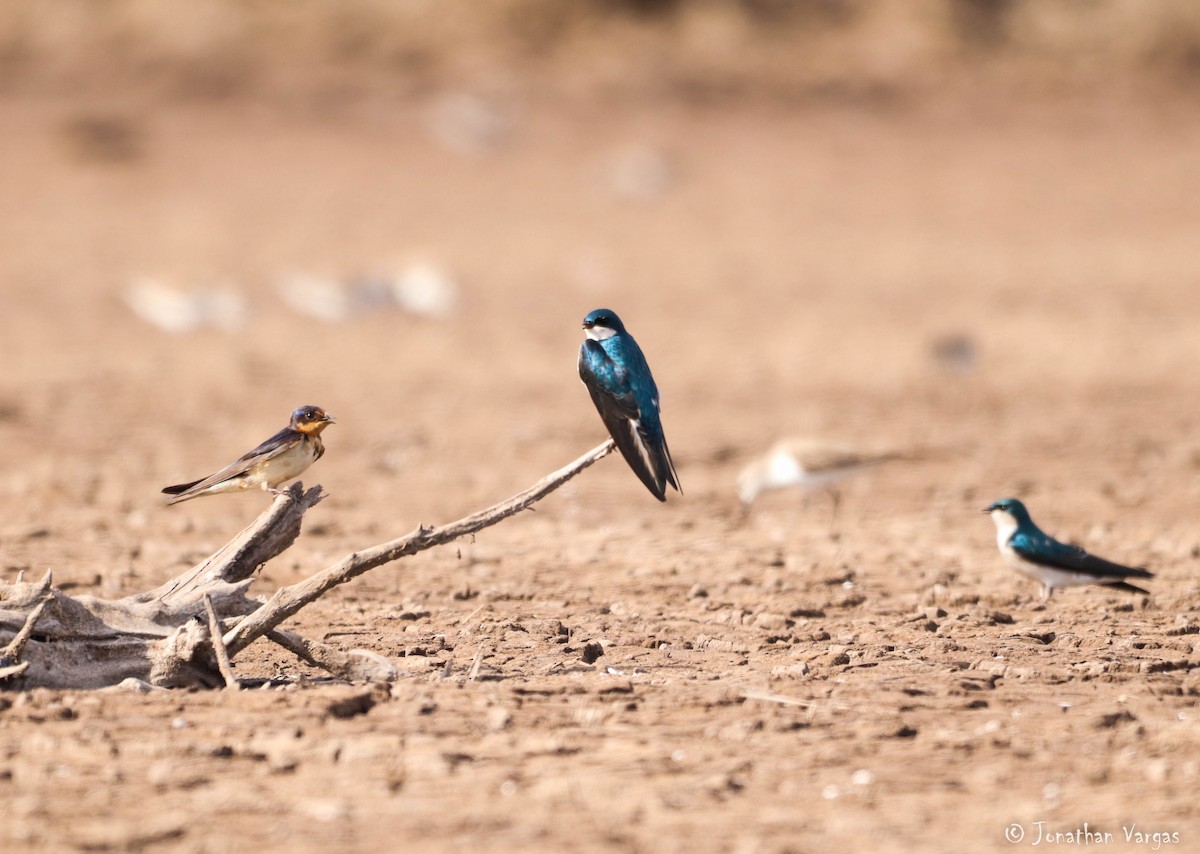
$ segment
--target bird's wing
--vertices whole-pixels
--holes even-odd
[[[234,478],[245,473],[255,465],[273,459],[304,438],[297,432],[289,427],[283,429],[229,465],[207,477],[193,483],[163,488],[164,493],[183,495],[200,492],[214,485]]]
[[[635,395],[628,381],[628,374],[610,359],[598,343],[586,339],[581,348],[579,364],[580,375],[604,423],[626,461],[646,487],[661,501],[665,501],[666,482],[676,483],[673,465],[663,442],[663,454],[657,453],[652,439],[641,421]]]
[[[588,389],[594,403],[604,423],[626,461],[646,487],[660,500],[665,500],[665,478],[659,475],[659,465],[648,436],[638,419],[638,410],[632,402],[632,395],[615,396],[589,384]]]
[[[660,500],[665,500],[665,485],[669,484],[682,494],[675,468],[661,423],[661,406],[659,393],[643,354],[631,338],[630,343],[634,352],[633,357],[641,367],[637,375],[642,379],[634,381],[633,385],[641,384],[642,397],[649,400],[649,405],[639,410],[642,414],[639,423],[639,442],[654,471],[661,493]],[[634,395],[638,395],[638,388],[634,388]]]
[[[1029,562],[1044,566],[1072,571],[1101,578],[1124,578],[1128,577],[1149,578],[1154,575],[1143,568],[1134,568],[1111,562],[1088,553],[1080,547],[1065,544],[1044,535],[1038,537],[1016,534],[1009,543],[1016,554]]]

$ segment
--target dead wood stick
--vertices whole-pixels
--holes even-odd
[[[0,667],[8,668],[18,664],[25,647],[32,635],[49,601],[53,600],[53,595],[50,591],[52,586],[52,572],[48,570],[41,586],[42,599],[27,617],[22,627],[5,647],[0,650]]]
[[[240,686],[232,670],[230,659],[224,643],[221,627],[210,595],[206,592],[203,596],[204,607],[207,613],[212,644],[219,670],[227,688],[237,690]]]
[[[468,681],[475,681],[481,665],[484,649],[484,642],[481,641],[474,657],[473,662],[467,677]]]
[[[270,506],[252,523],[227,544],[203,561],[157,588],[128,598],[135,602],[161,601],[168,602],[184,598],[200,587],[213,580],[236,582],[249,578],[258,568],[290,547],[300,533],[302,518],[306,510],[324,499],[320,485],[307,490],[297,481],[276,497]]]
[[[316,666],[339,675],[334,669],[344,663],[338,656],[345,656],[340,652],[325,644],[310,640],[294,633],[278,629],[274,629],[266,634],[267,639],[288,651],[306,663]]]
[[[267,638],[307,663],[321,668],[337,677],[353,681],[393,681],[396,677],[396,668],[383,656],[364,650],[355,650],[347,654],[327,644],[305,638],[294,633],[278,629],[266,633]]]
[[[0,681],[12,678],[21,675],[29,668],[30,662],[26,661],[12,666],[0,667]]]
[[[815,703],[805,700],[765,692],[749,691],[744,691],[741,695],[744,699],[765,702],[806,707],[813,707]]]
[[[279,589],[268,602],[247,616],[224,636],[225,643],[231,656],[235,656],[253,641],[267,633],[333,588],[377,567],[479,531],[528,508],[613,451],[616,444],[609,440],[520,493],[496,505],[441,527],[418,526],[417,530],[401,538],[350,554],[337,563],[298,583]]]
[[[46,607],[52,597],[47,596],[30,613],[21,629],[13,638],[0,652],[0,664],[6,666],[19,660],[21,655]]]

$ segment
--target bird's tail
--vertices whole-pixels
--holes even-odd
[[[661,443],[662,453],[659,461],[660,477],[673,487],[682,495],[683,493],[675,470],[675,466],[664,436]],[[665,485],[663,491],[665,495]]]
[[[169,505],[181,502],[195,496],[192,496],[183,494],[203,481],[203,479],[191,482],[164,487],[161,491],[164,494],[178,496],[165,502]]]
[[[1133,593],[1145,595],[1150,595],[1150,592],[1147,590],[1127,582],[1122,581],[1106,585],[1108,588]]]

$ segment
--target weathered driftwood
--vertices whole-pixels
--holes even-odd
[[[322,498],[319,486],[306,491],[298,483],[278,498],[256,521],[210,557],[155,590],[113,601],[87,596],[71,596],[52,587],[48,578],[39,584],[0,585],[0,635],[29,624],[33,607],[44,600],[46,605],[19,662],[9,661],[8,667],[25,666],[21,673],[0,673],[13,686],[98,688],[134,678],[165,687],[222,684],[205,614],[204,598],[212,600],[214,611],[226,620],[252,613],[261,603],[246,596],[258,568],[288,548],[299,535],[303,513]]]
[[[353,553],[301,582],[277,590],[265,603],[246,595],[262,566],[291,546],[299,534],[304,513],[323,498],[320,485],[306,490],[298,482],[279,495],[257,520],[210,557],[154,590],[113,601],[87,596],[73,597],[53,587],[50,574],[40,583],[0,583],[0,638],[13,637],[0,651],[0,687],[101,688],[132,678],[162,687],[237,687],[230,661],[257,639],[264,637],[341,679],[394,679],[397,670],[382,656],[357,649],[348,653],[279,629],[280,624],[337,586],[379,566],[476,532],[526,509],[611,452],[615,446],[609,440],[511,499],[442,527],[419,528],[404,537]]]

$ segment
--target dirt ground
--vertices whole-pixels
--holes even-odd
[[[307,516],[305,534],[255,585],[261,596],[358,549],[498,502],[602,441],[604,429],[575,373],[580,318],[599,305],[618,310],[654,365],[684,495],[656,503],[619,458],[608,458],[537,507],[467,541],[376,570],[303,612],[288,626],[343,649],[368,648],[389,657],[404,674],[390,687],[335,684],[262,643],[236,660],[238,675],[266,686],[235,692],[0,693],[0,848],[6,851],[645,851],[986,850],[1083,843],[1044,835],[1100,831],[1103,850],[1197,850],[1200,747],[1197,658],[1200,373],[1200,102],[1166,98],[1000,99],[968,92],[927,101],[704,104],[494,97],[482,115],[431,100],[312,104],[82,102],[31,95],[0,100],[0,571],[44,573],[75,590],[114,597],[154,586],[224,543],[267,504],[263,495],[222,496],[164,508],[158,488],[207,473],[277,430],[298,404],[322,404],[339,418],[307,479],[331,495]],[[1156,573],[1149,600],[1092,589],[1062,591],[1047,605],[1000,561],[984,504],[1019,495],[1047,530]],[[459,285],[459,305],[445,320],[381,309],[334,323],[302,316],[280,299],[277,282],[291,270],[348,278],[417,258],[441,266]],[[733,486],[739,469],[778,438],[800,435],[922,453],[844,484],[837,514],[825,495],[767,494],[744,518]],[[240,330],[168,334],[134,315],[122,297],[141,276],[184,290],[228,284],[248,298],[249,322]]]

